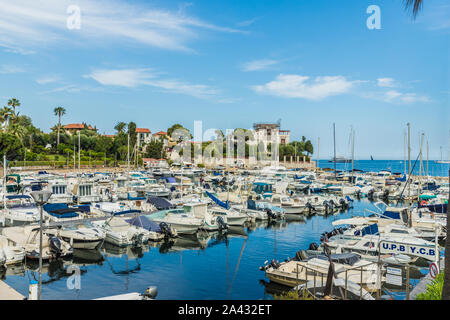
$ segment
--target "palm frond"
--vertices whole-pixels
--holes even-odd
[[[410,10],[411,8],[413,17],[415,19],[418,13],[422,8],[423,4],[423,0],[404,0],[406,10]]]

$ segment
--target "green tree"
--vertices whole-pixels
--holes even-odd
[[[13,108],[13,112],[15,115],[15,108],[20,106],[21,105],[19,100],[15,98],[12,98],[8,100],[8,106],[9,106]]]
[[[58,118],[57,141],[57,146],[59,145],[60,141],[60,137],[61,121],[61,117],[66,114],[66,109],[60,106],[54,109],[54,115],[59,117]]]
[[[126,126],[126,123],[124,122],[118,122],[115,126],[114,128],[117,132],[119,134],[123,132]]]
[[[11,108],[4,106],[0,111],[0,119],[4,124],[4,130],[2,131],[6,132],[8,127],[9,121],[10,119],[14,114],[13,110]]]
[[[164,145],[162,141],[162,140],[157,141],[153,140],[146,146],[145,157],[150,158],[158,159],[163,158],[167,157],[166,156],[164,149]]]
[[[19,138],[12,134],[8,133],[0,133],[0,156],[1,160],[5,154],[7,159],[8,160],[12,161],[18,159],[22,159],[24,150],[23,147],[22,143]]]

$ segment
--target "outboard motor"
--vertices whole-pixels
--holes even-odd
[[[347,207],[347,203],[346,202],[342,197],[339,201],[339,202],[341,206],[342,209],[343,207],[343,209]]]
[[[308,250],[312,250],[314,251],[318,249],[318,245],[314,242],[310,244]]]
[[[143,242],[143,234],[141,233],[137,235],[135,235],[132,237],[132,241],[134,246],[141,245]]]
[[[171,229],[169,225],[165,222],[161,222],[159,225],[160,228],[162,232],[165,236],[166,237],[174,237],[174,234],[173,234]]]
[[[373,200],[373,196],[374,196],[375,189],[371,189],[368,193],[368,195],[367,193],[368,198]]]
[[[308,207],[308,211],[310,215],[313,210],[314,212],[317,211],[313,205],[308,201],[305,206],[307,209]]]
[[[61,242],[59,238],[55,236],[51,236],[49,239],[49,245],[51,253],[57,258],[59,258],[61,255],[62,251],[61,246]]]
[[[224,220],[222,216],[218,216],[216,220],[219,230],[220,231],[224,230],[222,229],[227,229],[227,225]]]
[[[270,266],[274,268],[274,269],[278,269],[280,266],[280,262],[279,264],[278,260],[273,259],[270,263]]]
[[[383,197],[384,199],[388,198],[389,192],[388,188],[387,190],[386,188],[383,193]]]
[[[151,286],[147,288],[143,295],[145,298],[150,299],[155,299],[158,293],[157,287],[155,286]]]
[[[267,209],[266,212],[270,220],[271,219],[276,219],[277,217],[275,216],[277,215],[273,213],[271,209]]]
[[[296,255],[294,259],[294,260],[298,261],[302,261],[307,259],[307,255],[304,250],[299,250],[301,251],[297,251]]]

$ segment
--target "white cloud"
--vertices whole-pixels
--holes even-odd
[[[23,68],[13,65],[0,65],[0,74],[10,74],[21,73],[25,71]]]
[[[390,78],[378,78],[377,81],[377,85],[380,87],[393,87],[395,86],[394,79]]]
[[[0,0],[0,46],[7,48],[10,52],[27,53],[34,52],[29,48],[59,44],[64,40],[84,45],[88,39],[90,45],[117,41],[123,46],[125,40],[149,46],[172,50],[191,50],[186,44],[191,40],[199,37],[199,32],[207,30],[218,32],[241,32],[243,31],[225,27],[217,26],[187,15],[183,11],[171,12],[166,10],[153,8],[146,4],[132,4],[124,0],[79,0],[75,2],[68,0],[18,0],[12,1]],[[71,13],[67,13],[68,6],[77,4],[81,11],[81,22],[80,29],[68,30],[67,25],[67,20]]]
[[[271,66],[276,64],[280,62],[279,61],[271,59],[263,59],[259,60],[256,60],[245,63],[242,67],[243,71],[249,72],[250,71],[257,71],[266,69]]]
[[[317,77],[310,80],[310,77],[298,75],[281,74],[276,77],[276,79],[264,85],[259,85],[251,87],[257,92],[269,94],[282,97],[293,98],[301,98],[311,100],[319,100],[329,96],[347,93],[353,86],[354,82],[348,80],[342,76],[327,76]]]
[[[135,87],[146,83],[150,78],[154,78],[154,75],[150,73],[151,69],[122,69],[118,70],[95,70],[90,74],[84,76],[87,78],[91,78],[103,85],[107,85],[129,87]]]
[[[47,75],[49,76],[44,76],[40,78],[36,79],[36,82],[41,85],[43,85],[57,82],[61,80],[59,76],[55,75]]]
[[[430,100],[429,98],[425,96],[421,96],[415,93],[402,93],[395,90],[391,90],[384,93],[383,99],[385,102],[394,103],[407,103],[424,102],[429,102]]]
[[[216,96],[219,92],[215,89],[209,86],[200,84],[193,84],[174,79],[165,79],[160,77],[161,73],[152,72],[152,69],[128,69],[106,70],[96,70],[84,77],[91,78],[103,85],[108,86],[118,86],[130,88],[144,85],[158,88],[168,92],[183,94],[193,96],[199,98],[208,98]]]
[[[260,19],[259,17],[257,17],[247,20],[236,23],[237,26],[242,27],[246,27],[251,25],[256,22],[256,21]]]

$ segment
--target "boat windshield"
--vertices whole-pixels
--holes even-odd
[[[16,209],[23,208],[36,208],[36,204],[34,203],[28,202],[14,203],[15,202],[6,205],[8,206],[6,207],[11,208],[18,208]]]

